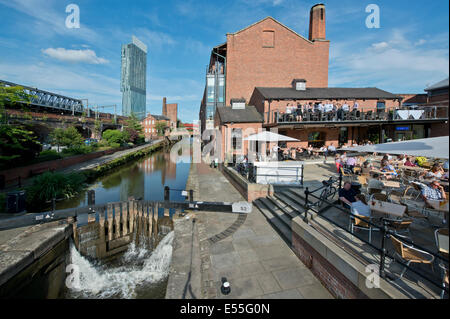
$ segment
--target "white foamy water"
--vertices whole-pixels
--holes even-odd
[[[173,230],[164,237],[154,251],[150,252],[145,245],[138,247],[132,243],[126,253],[122,256],[123,260],[122,266],[114,268],[110,268],[97,264],[93,264],[87,259],[80,255],[73,243],[70,250],[71,258],[71,263],[78,266],[80,276],[79,289],[72,288],[71,292],[84,298],[108,298],[117,297],[130,299],[136,297],[136,288],[148,284],[156,283],[164,279],[168,276],[172,255],[172,246],[174,235]]]

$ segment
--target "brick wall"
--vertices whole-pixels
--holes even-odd
[[[5,179],[6,185],[16,185],[19,177],[23,180],[22,181],[35,175],[47,171],[57,170],[61,169],[77,164],[91,160],[106,155],[112,154],[116,152],[125,149],[123,148],[119,148],[114,150],[108,150],[82,155],[75,156],[57,160],[52,161],[48,161],[27,166],[1,171],[0,170],[0,175],[4,175]]]
[[[367,299],[368,297],[348,279],[333,265],[322,256],[316,250],[300,237],[294,230],[292,233],[292,248],[294,252],[298,257],[311,271],[321,282],[336,298],[345,299]]]
[[[328,87],[329,41],[320,41],[312,42],[300,36],[269,17],[246,29],[234,34],[227,34],[227,58],[226,81],[226,104],[230,105],[230,99],[244,97],[248,102],[255,87],[289,87],[293,78],[301,78],[306,79],[309,86],[314,87]],[[268,31],[273,32],[273,47],[264,47],[264,34]]]

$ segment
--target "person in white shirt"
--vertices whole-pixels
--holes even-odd
[[[368,205],[364,196],[365,195],[360,194],[355,196],[355,200],[357,200],[353,203],[351,203],[351,213],[354,215],[369,217],[371,216],[371,211]]]
[[[324,108],[322,104],[323,103],[319,103],[318,108],[317,106],[318,111],[323,112]]]
[[[358,110],[359,106],[359,105],[355,100],[355,102],[353,106],[353,110]]]
[[[349,112],[349,105],[346,103],[345,102],[342,106],[342,110],[347,112],[348,110]]]

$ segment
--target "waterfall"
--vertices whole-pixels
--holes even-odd
[[[71,244],[70,252],[71,262],[78,271],[79,277],[79,283],[78,287],[70,288],[70,293],[79,298],[122,298],[131,299],[136,297],[136,288],[142,286],[159,282],[168,276],[172,255],[172,246],[174,235],[173,231],[165,236],[153,251],[148,250],[147,245],[144,244],[137,246],[133,240],[126,252],[121,258],[120,263],[121,265],[117,267],[110,267],[99,262],[92,262],[80,255],[75,246]]]

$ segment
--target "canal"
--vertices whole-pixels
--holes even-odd
[[[165,231],[150,245],[148,240],[136,239],[143,234],[131,234],[131,239],[121,252],[107,258],[92,258],[81,254],[74,242],[70,243],[70,249],[67,263],[70,265],[72,272],[68,272],[65,291],[61,297],[69,299],[78,298],[131,298],[135,299],[144,298],[151,298],[156,299],[165,297],[168,275],[172,254],[173,231],[168,227],[161,226]],[[121,167],[100,178],[90,185],[86,191],[77,197],[57,204],[57,209],[73,208],[87,206],[87,190],[95,190],[95,204],[101,204],[124,201],[131,199],[142,200],[156,200],[160,201],[164,199],[164,187],[168,186],[174,190],[170,192],[170,199],[174,201],[184,201],[185,197],[180,194],[185,188],[190,168],[190,157],[181,157],[177,163],[171,162],[169,151],[160,151],[144,158]]]

